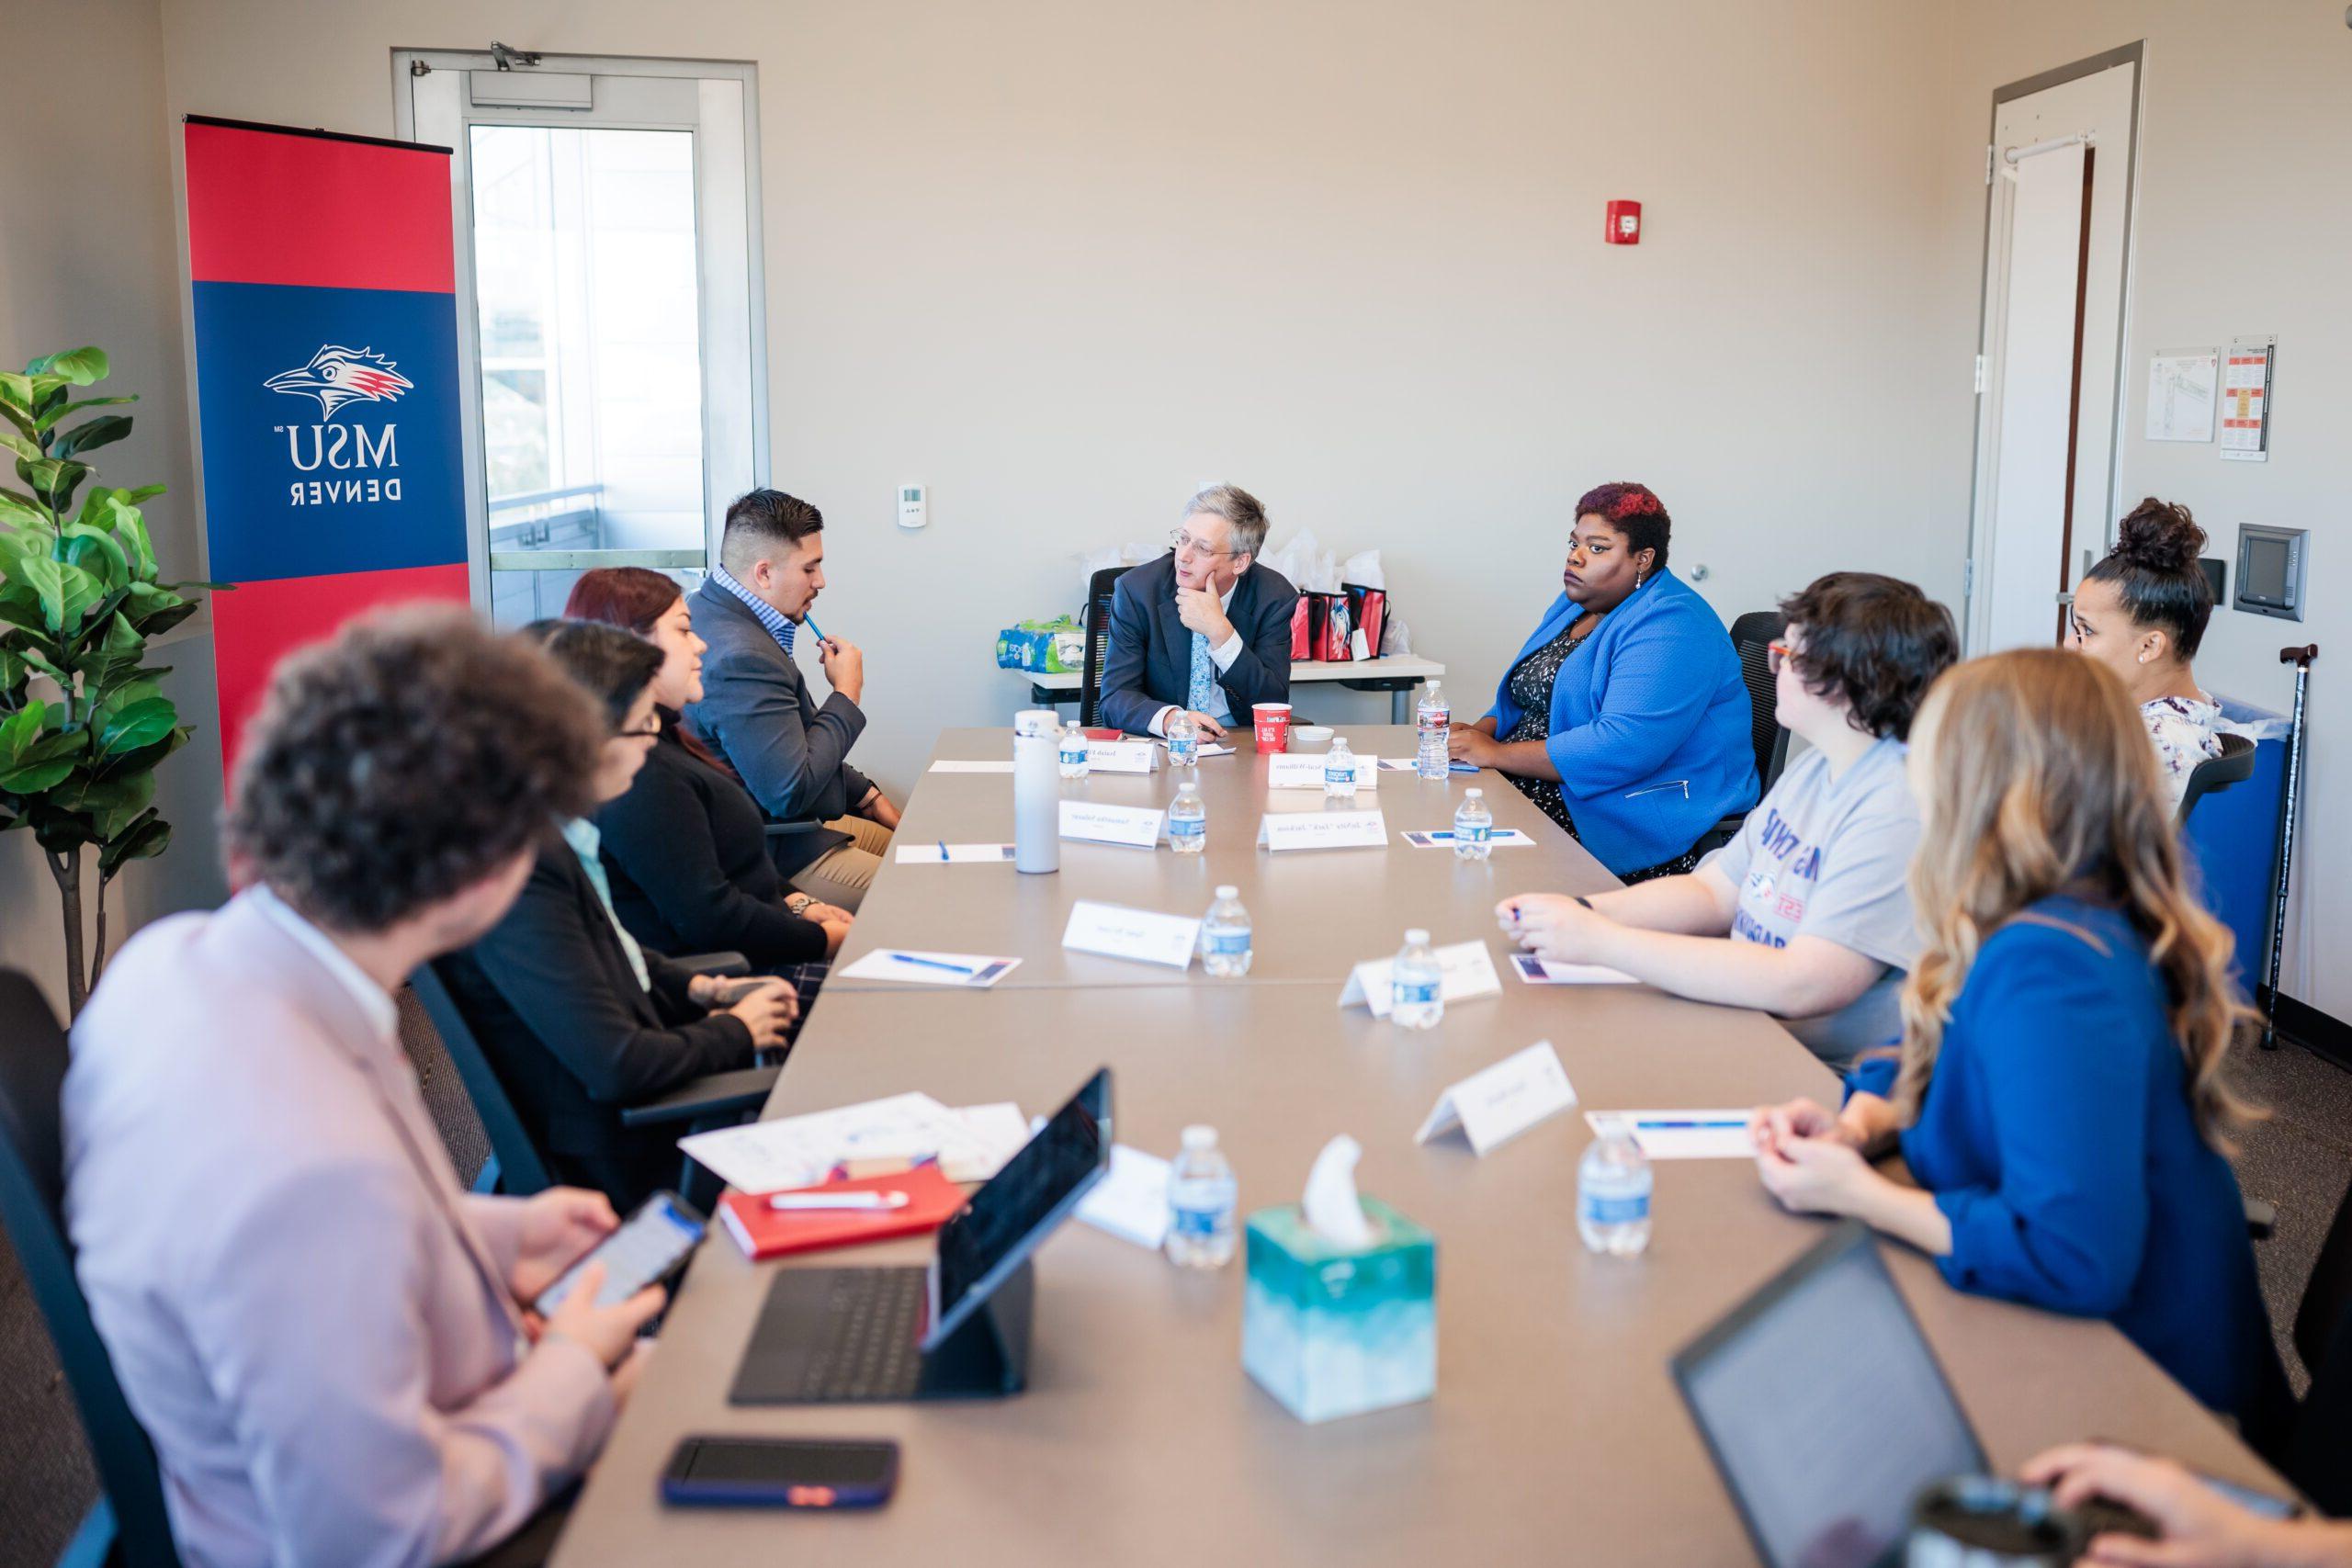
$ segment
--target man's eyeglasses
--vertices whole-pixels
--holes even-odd
[[[1775,640],[1768,643],[1767,649],[1768,671],[1776,676],[1787,661],[1794,656],[1795,651],[1788,643]]]
[[[616,730],[616,739],[658,739],[662,730],[662,720],[656,716],[649,719],[644,726]]]
[[[1182,528],[1171,531],[1169,537],[1170,545],[1176,553],[1205,556],[1213,558],[1240,553],[1231,549],[1213,549],[1194,539]]]

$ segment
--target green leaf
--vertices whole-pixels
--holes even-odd
[[[0,429],[0,446],[28,460],[40,461],[44,456],[39,443],[27,435],[6,429]]]
[[[50,704],[34,703],[0,720],[0,764],[12,766],[23,760],[47,729]]]
[[[123,833],[107,842],[101,849],[98,864],[101,882],[112,877],[123,864],[133,860],[151,858],[163,852],[168,847],[171,837],[171,827],[151,813]]]
[[[155,775],[151,769],[116,778],[90,781],[73,793],[74,796],[62,802],[71,808],[90,814],[96,834],[109,840],[124,833],[143,815],[153,815],[152,805],[155,790]]]
[[[33,462],[19,456],[16,464],[16,472],[32,490],[35,496],[54,510],[62,513],[73,492],[89,474],[88,466],[78,462],[51,457]]]
[[[0,525],[11,527],[48,527],[51,525],[51,519],[28,497],[23,497],[13,491],[0,491]]]
[[[64,530],[64,553],[68,563],[81,568],[99,580],[108,592],[124,588],[131,579],[131,568],[124,548],[110,533],[79,524],[69,524]]]
[[[4,646],[0,646],[0,694],[15,694],[29,679],[29,667],[18,653]]]
[[[134,403],[139,400],[134,394],[82,400],[63,404],[42,414],[32,422],[36,432],[45,432],[62,419],[78,412],[96,407]]]
[[[71,775],[75,766],[74,760],[67,759],[52,761],[28,764],[17,768],[0,770],[0,789],[17,795],[31,795],[49,790]]]
[[[46,557],[20,559],[14,576],[38,594],[45,627],[51,632],[63,631],[65,625],[64,613],[65,592],[62,576],[64,565]]]
[[[59,457],[70,457],[121,439],[129,434],[132,427],[131,418],[120,415],[102,415],[78,426],[67,433],[54,444],[54,451]]]
[[[102,679],[115,668],[126,663],[135,665],[145,650],[146,639],[119,610],[108,617],[104,637],[88,651],[95,654]],[[118,696],[119,693],[110,693],[100,701],[103,708],[107,700]]]
[[[28,366],[28,373],[37,381],[45,377],[54,377],[73,386],[88,386],[110,374],[109,358],[103,350],[91,346],[59,353],[38,359]]]
[[[159,570],[150,534],[136,505],[118,501],[110,511],[108,525],[122,547],[135,578],[152,581]]]
[[[194,602],[181,600],[168,606],[130,611],[134,625],[142,635],[151,638],[156,637],[187,620],[197,613],[199,606]]]
[[[0,404],[12,412],[30,410],[34,398],[31,378],[27,374],[15,372],[0,371]]]
[[[177,720],[176,709],[169,700],[158,697],[131,702],[105,719],[96,749],[101,756],[119,754],[158,741],[174,728]]]

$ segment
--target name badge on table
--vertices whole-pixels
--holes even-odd
[[[1200,919],[1082,899],[1074,905],[1062,940],[1065,948],[1109,956],[1165,964],[1182,969],[1189,967],[1199,940]]]
[[[1324,787],[1325,757],[1320,754],[1272,754],[1268,759],[1268,786],[1279,789],[1309,789],[1320,792]],[[1378,759],[1369,756],[1360,756],[1355,759],[1354,773],[1358,789],[1376,789],[1378,784]]]
[[[1272,852],[1353,847],[1385,848],[1388,840],[1383,815],[1377,809],[1366,811],[1314,811],[1265,813],[1256,843]]]
[[[1127,807],[1063,798],[1059,803],[1059,837],[1063,839],[1152,849],[1157,845],[1162,833],[1163,809]]]
[[[1435,947],[1433,951],[1442,969],[1441,998],[1448,1003],[1501,993],[1500,981],[1484,941],[1474,941]],[[1362,962],[1354,967],[1338,1002],[1340,1006],[1367,1005],[1375,1018],[1386,1019],[1392,1004],[1391,958]]]
[[[1443,1091],[1414,1138],[1420,1145],[1460,1126],[1475,1152],[1480,1156],[1538,1122],[1576,1104],[1577,1099],[1550,1041],[1542,1041],[1457,1082]]]
[[[1153,741],[1093,741],[1088,743],[1089,768],[1092,771],[1117,773],[1149,773],[1158,767],[1161,755],[1161,748]]]

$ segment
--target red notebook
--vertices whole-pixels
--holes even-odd
[[[800,1191],[904,1191],[910,1201],[905,1207],[884,1211],[774,1211],[767,1206],[768,1194],[748,1194],[729,1189],[719,1201],[719,1220],[751,1259],[763,1260],[788,1254],[881,1240],[934,1230],[965,1204],[967,1193],[932,1164],[895,1174],[828,1182]]]

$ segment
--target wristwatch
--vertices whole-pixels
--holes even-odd
[[[785,905],[788,912],[794,915],[805,918],[807,909],[817,901],[813,896],[804,893],[797,893],[786,896]]]

